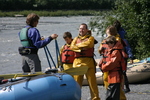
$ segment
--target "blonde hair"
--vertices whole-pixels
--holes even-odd
[[[115,26],[108,26],[106,29],[106,31],[109,30],[109,34],[115,36],[118,34],[117,30]]]
[[[115,44],[117,41],[115,37],[116,36],[108,36],[105,40],[106,44],[111,43],[111,44]]]

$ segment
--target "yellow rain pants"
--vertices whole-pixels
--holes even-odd
[[[74,67],[71,67],[74,65],[72,64],[63,64],[64,71],[65,70],[69,69]]]
[[[108,81],[108,72],[104,72],[103,75],[104,86],[107,90],[109,84]]]
[[[80,58],[75,58],[74,62],[73,63],[73,67],[82,67],[87,66],[88,68],[88,69],[85,75],[89,84],[90,91],[91,95],[91,99],[94,100],[100,100],[99,95],[97,84],[96,80],[95,71],[96,71],[95,69],[96,67],[95,62],[93,58],[85,57],[78,57]],[[94,48],[94,38],[95,37],[91,36],[91,34],[86,34],[88,35],[82,36],[78,35],[80,36],[74,38],[71,44],[71,50],[75,51],[76,52],[82,52],[83,49],[87,50],[85,49],[90,48]],[[82,87],[83,77],[84,75],[74,75],[74,79],[79,83],[80,87]],[[81,39],[81,42],[79,43],[77,43],[77,39]]]
[[[94,100],[100,100],[99,95],[97,84],[96,80],[95,71],[95,66],[93,58],[88,58],[84,57],[86,58],[77,58],[74,60],[73,67],[83,67],[81,66],[85,67],[83,66],[88,66],[88,69],[86,74],[85,75],[89,84],[90,91],[91,95],[91,99]],[[80,87],[82,87],[82,84],[84,75],[74,75],[74,79],[79,83]]]

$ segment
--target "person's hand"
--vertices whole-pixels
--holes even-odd
[[[50,37],[54,39],[55,39],[59,36],[56,34],[52,34]]]
[[[98,50],[100,54],[104,54],[103,53],[105,49],[104,47],[100,47]]]
[[[44,40],[44,37],[42,35],[41,40]]]

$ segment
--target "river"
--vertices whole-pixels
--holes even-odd
[[[21,57],[18,52],[18,47],[21,46],[20,41],[18,37],[18,32],[26,25],[25,20],[26,22],[26,17],[1,17],[0,20],[0,62],[0,74],[20,73],[22,73],[21,63],[22,61]],[[37,27],[37,28],[40,32],[41,36],[47,37],[54,33],[58,34],[59,36],[57,39],[59,47],[60,47],[65,44],[65,43],[62,36],[64,32],[68,31],[72,33],[73,37],[76,37],[78,34],[78,30],[79,26],[81,23],[85,23],[88,24],[90,20],[93,16],[73,16],[69,17],[40,17],[39,23]],[[48,66],[47,60],[43,49],[40,49],[38,53],[41,61],[42,68],[43,72]],[[95,57],[96,59],[100,57],[97,51],[99,44],[101,41],[101,36],[97,36],[95,32],[92,33],[92,34],[99,42],[99,43],[95,45]],[[55,61],[56,61],[55,48],[54,41],[52,41],[49,45],[48,43],[48,47]]]
[[[25,22],[26,18],[24,17],[0,17],[0,74],[20,73],[22,73],[21,62],[21,57],[18,52],[18,47],[21,46],[18,36],[18,32],[27,24]],[[38,25],[37,28],[40,32],[41,35],[46,37],[54,33],[58,34],[60,36],[57,38],[59,46],[60,47],[65,44],[64,40],[63,40],[62,36],[64,32],[68,31],[72,33],[73,37],[76,37],[78,34],[78,30],[79,26],[81,23],[85,23],[88,24],[88,23],[92,17],[93,16],[74,16],[70,17],[41,17]],[[126,94],[127,98],[127,100],[149,100],[150,96],[150,92],[149,83],[145,84],[132,84],[130,85],[131,91],[130,93]],[[44,71],[48,66],[47,60],[43,49],[39,49],[39,54],[42,66],[42,70]],[[90,97],[90,94],[88,86],[83,86],[82,89],[82,100],[88,100],[86,99]],[[99,41],[99,43],[95,45],[95,59],[101,58],[100,57],[97,51],[99,45],[101,41],[101,35],[97,36],[93,31],[92,35]],[[54,41],[52,41],[49,45],[48,43],[48,47],[54,59],[56,59],[55,52],[55,48]],[[99,85],[98,87],[99,89],[101,100],[105,100],[105,94],[106,90],[105,89],[103,86]]]

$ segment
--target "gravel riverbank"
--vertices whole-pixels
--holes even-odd
[[[150,82],[142,84],[130,84],[130,88],[132,90],[128,93],[126,93],[127,100],[150,100]],[[82,89],[82,100],[90,100],[87,98],[91,98],[90,97],[89,87],[87,86],[83,86]],[[105,88],[101,85],[98,86],[99,90],[99,93],[101,100],[105,100],[105,92],[106,92]]]

